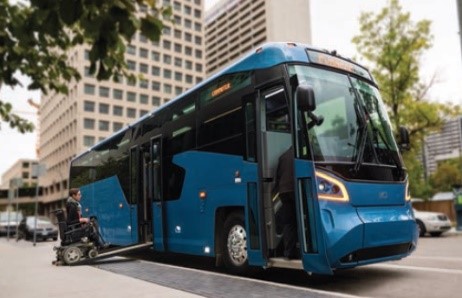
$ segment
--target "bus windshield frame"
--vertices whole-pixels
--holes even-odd
[[[365,163],[377,166],[392,166],[401,169],[403,165],[386,110],[377,87],[367,81],[345,73],[306,65],[294,64],[288,67],[290,77],[296,76],[299,85],[309,85],[313,89],[316,102],[315,114],[324,118],[323,123],[318,126],[308,126],[306,134],[308,138],[309,150],[304,150],[307,155],[312,157],[313,161],[320,163],[344,163],[355,164],[355,170]],[[310,123],[307,111],[303,115],[304,123]]]

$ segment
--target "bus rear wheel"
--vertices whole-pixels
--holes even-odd
[[[245,223],[243,214],[239,212],[240,213],[231,213],[227,218],[224,224],[223,234],[224,238],[222,242],[224,255],[223,261],[227,269],[234,273],[239,274],[245,272],[248,268],[247,236],[245,228]]]

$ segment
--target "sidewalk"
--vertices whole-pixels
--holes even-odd
[[[4,236],[0,240],[0,297],[23,298],[36,297],[40,298],[51,297],[81,298],[86,297],[109,297],[113,298],[120,297],[186,297],[201,297],[196,295],[126,276],[116,274],[90,266],[55,266],[51,264],[55,257],[55,253],[52,248],[60,243],[58,241],[50,242],[38,242],[35,248],[31,241],[21,241],[17,242],[13,239],[8,240]]]

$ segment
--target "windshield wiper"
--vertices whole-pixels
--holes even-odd
[[[354,167],[354,172],[357,173],[362,165],[362,161],[366,145],[367,135],[367,125],[365,116],[362,108],[359,102],[359,95],[355,88],[350,88],[354,90],[353,91],[355,98],[354,102],[354,106],[355,112],[359,120],[358,134],[356,140],[355,148],[357,153],[355,154],[357,155]]]

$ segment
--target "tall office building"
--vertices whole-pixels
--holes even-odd
[[[311,32],[309,0],[293,0],[289,1],[273,0],[221,0],[207,11],[205,19],[206,56],[207,62],[206,70],[208,75],[212,74],[234,61],[245,53],[263,43],[270,42],[290,41],[294,42],[311,43]]]
[[[84,47],[77,47],[68,53],[69,63],[83,74],[81,81],[69,83],[69,95],[51,94],[42,97],[39,116],[40,126],[39,162],[47,167],[47,172],[40,180],[40,184],[43,188],[43,195],[41,201],[47,212],[55,208],[60,208],[67,197],[68,187],[69,165],[72,158],[132,122],[175,97],[205,78],[205,61],[203,23],[203,0],[163,0],[162,4],[172,6],[174,23],[166,22],[161,41],[153,43],[144,36],[138,33],[127,47],[126,60],[128,67],[133,73],[140,74],[144,77],[134,84],[122,79],[120,83],[110,82],[99,82],[89,74],[88,50]],[[146,11],[147,7],[139,7],[140,13]]]
[[[427,178],[428,177],[437,170],[438,164],[445,160],[458,158],[462,158],[462,115],[446,122],[441,131],[432,133],[425,138],[424,147],[424,165]]]

